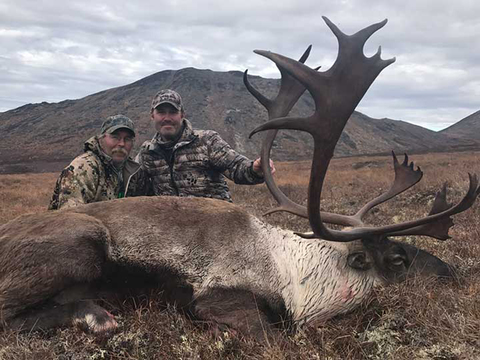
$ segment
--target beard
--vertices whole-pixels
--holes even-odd
[[[160,135],[162,140],[166,142],[175,142],[179,140],[183,133],[185,126],[183,122],[180,127],[176,128],[173,124],[169,123],[168,124],[174,128],[173,130],[165,132],[164,129],[160,128],[158,132],[159,132]]]

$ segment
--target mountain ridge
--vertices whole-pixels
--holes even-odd
[[[182,96],[186,110],[186,116],[195,128],[216,130],[233,148],[251,158],[258,157],[263,136],[259,134],[248,140],[249,131],[267,120],[267,112],[246,89],[243,83],[243,73],[238,71],[218,72],[206,69],[185,68],[178,70],[166,70],[155,73],[126,85],[105,90],[74,100],[66,100],[56,103],[27,104],[15,109],[0,113],[0,132],[7,135],[0,144],[0,172],[23,165],[34,170],[50,169],[49,164],[56,164],[54,171],[66,164],[83,150],[83,141],[98,133],[103,120],[108,116],[121,113],[129,117],[135,122],[137,130],[136,150],[143,141],[152,137],[154,132],[149,113],[151,99],[158,90],[168,88],[178,91]],[[463,135],[457,128],[455,137],[452,130],[439,133],[402,121],[385,118],[376,120],[356,111],[351,116],[335,150],[335,156],[347,156],[365,154],[412,151],[418,152],[461,149],[477,146],[480,140]],[[277,160],[309,159],[312,149],[310,135],[297,131],[280,131],[272,150],[272,157]],[[274,98],[278,91],[281,80],[249,75],[249,80],[256,89],[269,98]],[[314,111],[314,101],[306,92],[299,100],[291,112],[291,116],[308,116]]]

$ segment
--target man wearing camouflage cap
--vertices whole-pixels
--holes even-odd
[[[156,129],[156,133],[152,140],[144,142],[136,159],[141,165],[152,186],[153,195],[193,196],[214,198],[231,201],[231,195],[224,176],[238,184],[258,184],[264,181],[260,159],[253,161],[235,152],[220,136],[217,132],[209,130],[194,130],[190,122],[184,117],[185,111],[181,96],[173,90],[168,89],[159,91],[154,97],[151,106],[151,119]],[[273,161],[270,166],[274,172]]]
[[[102,125],[100,134],[91,138],[85,142],[84,153],[75,158],[62,172],[56,183],[53,195],[48,209],[54,210],[76,206],[82,204],[108,200],[130,196],[144,195],[146,191],[145,179],[139,165],[128,157],[134,144],[135,134],[134,122],[124,115],[115,115],[106,119]]]

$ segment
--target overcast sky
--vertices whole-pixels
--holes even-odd
[[[253,0],[178,0],[96,1],[0,0],[0,112],[15,108],[28,103],[51,102],[80,98],[105,89],[125,85],[162,70],[190,67],[223,71],[249,69],[250,74],[273,78],[279,77],[276,67],[268,60],[253,53],[254,49],[270,50],[297,59],[310,43],[314,46],[307,64],[313,67],[321,64],[324,71],[332,65],[337,53],[337,41],[320,16],[326,15],[348,35],[388,17],[388,24],[372,36],[366,45],[365,54],[373,55],[381,44],[383,58],[396,57],[397,61],[382,72],[356,109],[371,117],[403,120],[436,130],[442,129],[480,109],[480,0],[406,0],[398,1],[352,0],[330,1],[308,0],[279,0],[273,1]]]

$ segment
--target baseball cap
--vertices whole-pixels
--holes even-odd
[[[110,116],[104,121],[102,125],[100,134],[104,134],[106,133],[111,134],[115,131],[119,129],[125,129],[130,130],[135,137],[135,129],[133,121],[129,118],[123,115],[119,114],[119,115]]]
[[[158,92],[154,97],[152,101],[151,108],[151,110],[155,109],[158,106],[164,103],[166,103],[170,104],[175,107],[179,112],[183,109],[183,105],[181,96],[176,92],[173,90],[169,89],[165,89]]]

